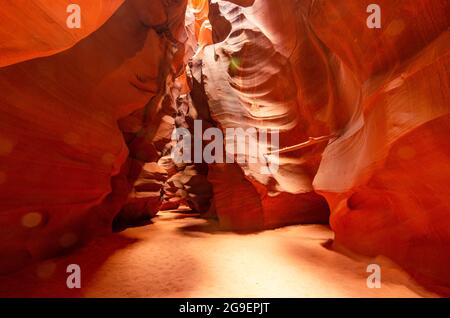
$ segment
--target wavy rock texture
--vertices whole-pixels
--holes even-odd
[[[141,172],[138,176],[133,178],[134,182],[132,189],[129,194],[127,201],[123,206],[119,214],[114,218],[112,226],[114,231],[120,231],[130,227],[140,226],[145,225],[150,223],[152,218],[157,214],[160,209],[162,203],[161,198],[161,190],[168,177],[167,172],[156,163],[148,163],[142,166],[139,161],[134,164],[136,172]],[[131,177],[134,173],[129,173],[128,176]]]
[[[22,0],[4,2],[0,9],[0,18],[2,22],[0,50],[0,67],[1,67],[39,57],[51,55],[62,51],[72,46],[96,30],[114,13],[125,0],[101,0],[97,1],[81,0],[76,2],[83,11],[81,28],[67,28],[66,21],[69,14],[66,14],[67,7],[74,2],[69,0],[55,0],[50,2],[45,0],[28,1]]]
[[[263,15],[277,8],[273,2],[256,2],[242,7],[226,1],[214,1],[210,10],[210,19],[213,29],[213,40],[224,39],[219,43],[205,47],[194,66],[202,69],[193,73],[201,73],[199,81],[203,84],[212,119],[224,131],[229,128],[241,128],[276,129],[280,131],[280,147],[290,146],[308,140],[307,122],[301,120],[301,106],[293,66],[289,58],[295,45],[295,33],[289,38],[278,38],[278,32],[286,36],[290,24],[295,24],[296,15],[287,21],[280,10],[274,17],[285,21],[276,20],[271,27],[278,30],[273,34],[266,31],[268,21],[262,20]],[[219,218],[226,228],[242,230],[270,228],[295,223],[326,222],[328,218],[328,208],[323,198],[313,192],[312,181],[318,167],[319,155],[324,146],[319,144],[304,151],[298,151],[280,155],[279,169],[270,175],[262,174],[261,169],[267,165],[263,162],[256,164],[252,163],[247,153],[245,161],[249,164],[240,164],[246,176],[234,173],[235,167],[228,165],[211,169],[209,177],[214,186],[215,204]],[[258,139],[260,153],[272,152],[271,146]],[[253,216],[242,216],[243,210],[250,212]],[[236,197],[229,205],[227,197]],[[235,187],[243,177],[246,181]],[[241,205],[252,207],[248,209],[242,209]],[[219,198],[225,200],[222,204]],[[259,221],[253,222],[253,217]]]
[[[9,2],[1,6],[0,66],[0,272],[11,271],[29,262],[62,253],[100,234],[145,222],[161,209],[176,208],[184,202],[196,210],[219,219],[222,230],[253,231],[293,224],[330,222],[335,234],[335,246],[371,256],[388,255],[421,281],[449,294],[450,282],[449,152],[450,106],[449,63],[450,41],[448,30],[450,6],[448,0],[376,1],[382,7],[382,29],[366,28],[367,6],[373,1],[277,0],[127,0],[78,1],[83,11],[82,29],[65,28],[67,0]],[[170,158],[173,127],[193,128],[193,120],[202,120],[203,127],[275,129],[280,131],[280,166],[268,175],[260,172],[269,163],[252,164],[246,154],[244,164],[176,165]],[[278,150],[258,139],[261,154]]]
[[[450,244],[449,188],[446,182],[450,173],[448,164],[449,156],[448,147],[450,92],[449,82],[450,44],[448,11],[450,7],[448,1],[380,2],[384,9],[384,28],[377,32],[358,28],[356,24],[364,18],[364,14],[358,14],[364,7],[364,1],[335,4],[319,2],[312,6],[309,18],[311,28],[326,47],[333,65],[336,88],[346,82],[344,78],[351,76],[357,83],[358,101],[338,139],[325,149],[319,169],[314,181],[314,188],[326,197],[332,210],[331,225],[336,234],[336,242],[358,252],[370,255],[384,254],[390,257],[404,266],[418,278],[423,278],[435,284],[449,285]],[[345,104],[343,100],[333,107],[337,110]]]
[[[282,196],[315,193],[325,196],[331,211],[331,225],[336,234],[335,244],[368,255],[387,255],[409,270],[415,277],[436,285],[450,286],[450,224],[447,180],[450,173],[448,168],[449,86],[449,1],[424,1],[408,2],[378,1],[383,10],[382,29],[374,30],[366,27],[368,1],[249,1],[244,4],[233,1],[213,0],[209,16],[213,29],[215,44],[205,48],[199,63],[212,117],[220,127],[268,127],[280,129],[281,147],[293,146],[314,137],[329,136],[327,141],[284,154],[280,158],[280,170],[269,178],[259,175],[257,167],[241,165],[245,175],[237,167],[225,166],[212,169],[211,180],[214,186],[215,203],[219,216],[232,228],[265,227],[264,199],[257,198],[261,188],[272,195],[276,212],[305,202],[302,196],[288,200]],[[222,204],[234,190],[242,195],[228,205]],[[248,204],[246,216],[239,211],[239,207]],[[285,222],[294,218],[290,215],[283,218]],[[319,213],[319,205],[314,205],[314,212]]]
[[[160,115],[167,107],[161,102],[166,94],[166,78],[174,76],[183,65],[184,51],[184,15],[186,2],[146,1],[125,1],[119,8],[120,1],[101,1],[102,6],[90,5],[87,0],[81,4],[86,6],[84,37],[67,33],[53,38],[53,32],[44,32],[51,24],[59,35],[58,27],[65,28],[66,11],[59,8],[67,2],[62,0],[49,8],[40,1],[29,6],[27,2],[14,2],[2,8],[2,14],[11,17],[24,16],[20,23],[25,32],[13,32],[13,24],[1,29],[8,39],[13,38],[18,41],[9,41],[5,63],[37,58],[0,69],[0,110],[2,123],[0,129],[0,166],[1,176],[0,189],[0,270],[5,271],[16,268],[34,259],[40,259],[71,248],[98,234],[110,231],[112,220],[126,202],[132,188],[128,176],[133,166],[127,158],[129,153],[143,162],[152,160],[145,142],[140,153],[133,141],[138,138],[132,134],[151,135],[150,144],[164,137],[164,121]],[[150,114],[135,126],[122,120],[120,131],[117,121],[134,114],[148,104],[152,105]],[[25,41],[30,32],[41,45],[34,49],[34,43]],[[48,57],[36,58],[70,47],[72,48]],[[132,144],[129,152],[123,133]],[[112,14],[105,24],[100,23]],[[169,141],[171,131],[166,129]]]

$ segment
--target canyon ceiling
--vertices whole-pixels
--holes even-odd
[[[450,287],[450,80],[449,0],[376,0],[382,11],[382,28],[372,30],[366,26],[367,8],[374,0],[327,1],[323,0],[185,0],[79,0],[83,27],[69,30],[66,25],[68,0],[10,1],[0,6],[0,237],[0,272],[9,273],[29,263],[70,251],[97,236],[148,222],[159,210],[173,209],[185,204],[207,218],[217,218],[224,231],[256,231],[294,224],[329,223],[335,234],[334,246],[369,256],[384,255],[401,265],[417,280],[447,294]],[[259,163],[175,163],[171,158],[173,128],[193,129],[195,119],[202,122],[203,128],[251,128],[279,130],[279,168],[271,174],[262,174]]]

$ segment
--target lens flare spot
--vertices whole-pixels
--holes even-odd
[[[33,228],[38,226],[41,224],[43,217],[42,219],[42,214],[37,212],[30,212],[32,213],[28,213],[23,216],[21,221],[23,226],[27,228]]]
[[[409,146],[404,146],[400,148],[399,147],[397,154],[400,159],[407,160],[413,159],[416,155],[416,151],[413,147]]]
[[[113,154],[109,153],[107,153],[102,156],[102,160],[103,164],[108,165],[108,166],[113,164],[115,162],[116,158]]]
[[[69,145],[75,145],[79,143],[81,139],[80,136],[72,132],[68,132],[70,133],[65,134],[63,138],[64,142]]]
[[[13,143],[11,140],[3,136],[0,136],[0,156],[4,156],[8,155],[12,152],[14,144]]]
[[[394,20],[387,26],[386,31],[386,35],[391,37],[395,37],[399,35],[404,31],[405,27],[405,23],[401,19],[398,19]]]
[[[64,233],[66,234],[62,235],[59,241],[60,246],[66,248],[72,247],[73,246],[77,243],[78,239],[77,235],[73,233]]]
[[[230,61],[230,65],[229,65],[231,73],[236,73],[239,69],[241,65],[241,60],[239,58],[235,57],[231,57]]]
[[[50,261],[46,261],[38,265],[36,269],[36,273],[39,278],[43,279],[47,279],[51,277],[55,272],[56,268],[56,264],[54,262]]]

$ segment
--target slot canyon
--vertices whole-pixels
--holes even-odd
[[[0,297],[450,297],[450,34],[450,1],[442,0],[36,0],[3,2],[0,8],[0,199]],[[277,132],[266,139],[248,135],[230,151],[228,130]],[[81,288],[66,288],[67,265],[76,263],[81,270]],[[381,288],[368,288],[367,281],[371,263],[381,268]],[[222,132],[226,143],[213,148],[212,156],[223,154],[226,159],[213,161],[195,157],[208,151]],[[174,160],[174,151],[185,141],[194,146],[189,160]],[[381,10],[380,27],[368,27],[369,7],[375,2]],[[68,5],[78,4],[81,26],[70,28]],[[192,134],[193,138],[174,137],[176,131]],[[256,144],[256,156],[246,151]]]

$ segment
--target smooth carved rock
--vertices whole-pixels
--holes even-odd
[[[448,74],[450,45],[446,12],[450,9],[448,1],[436,1],[432,3],[425,1],[395,3],[388,1],[380,1],[385,13],[384,28],[379,32],[358,27],[357,22],[363,19],[362,4],[356,2],[335,4],[321,2],[312,7],[310,21],[311,27],[325,46],[327,54],[332,55],[335,62],[330,64],[334,71],[338,92],[347,89],[341,84],[351,77],[356,84],[354,89],[359,97],[354,110],[347,115],[347,123],[339,138],[326,148],[314,184],[315,189],[326,197],[331,209],[331,225],[336,234],[336,242],[363,254],[374,255],[387,255],[407,269],[419,280],[435,285],[450,286],[450,274],[447,269],[450,262],[450,226],[448,194],[445,178],[449,173],[447,162],[449,158],[447,137],[448,133],[450,89],[448,83]],[[351,100],[342,99],[335,107],[335,113],[342,107],[348,107]]]
[[[221,43],[204,47],[202,55],[197,55],[192,64],[194,78],[202,84],[209,107],[211,119],[224,131],[228,128],[243,128],[276,129],[280,130],[280,147],[290,146],[307,139],[308,135],[301,117],[295,74],[288,56],[270,38],[275,35],[266,33],[262,26],[264,21],[260,21],[252,15],[255,10],[270,10],[273,5],[267,7],[261,2],[255,3],[253,7],[240,7],[227,1],[213,1],[216,3],[210,11],[210,20],[216,36],[214,40],[222,39]],[[303,222],[326,222],[329,211],[323,198],[313,192],[312,181],[320,159],[319,155],[325,145],[321,144],[304,150],[280,155],[280,168],[271,175],[262,174],[261,169],[266,163],[240,165],[245,172],[245,177],[236,171],[237,167],[214,165],[208,177],[214,188],[214,202],[221,225],[228,229],[242,230],[261,229]],[[192,93],[198,104],[203,104],[201,96],[201,88],[197,87]],[[270,144],[259,142],[260,152],[271,152]],[[290,23],[298,23],[293,16]],[[278,211],[272,208],[280,203]],[[233,205],[228,204],[232,196]],[[286,10],[293,5],[286,5]],[[307,205],[302,204],[306,198]],[[289,193],[293,196],[284,196]]]
[[[450,277],[449,159],[450,89],[448,76],[450,44],[448,28],[450,4],[447,0],[377,1],[382,9],[382,28],[373,30],[366,26],[368,0],[355,1],[291,0],[192,0],[186,13],[187,0],[170,1],[162,0],[79,0],[83,16],[82,29],[68,29],[65,25],[69,0],[9,2],[0,6],[0,123],[0,272],[13,270],[33,260],[49,257],[80,245],[95,236],[110,231],[113,220],[116,230],[148,220],[161,208],[176,208],[182,203],[190,203],[193,209],[218,217],[223,230],[253,231],[299,223],[329,222],[336,235],[335,244],[368,256],[386,255],[407,269],[414,277],[444,293],[449,293]],[[194,119],[201,120],[205,127],[234,128],[270,128],[280,130],[280,169],[268,176],[260,173],[261,164],[229,164],[193,165],[174,163],[170,158],[172,128],[179,127],[191,128]],[[265,153],[278,151],[262,143]],[[159,161],[151,170],[145,163]],[[156,174],[152,169],[164,169]]]
[[[202,171],[201,167],[194,165],[189,165],[182,170],[168,179],[163,188],[163,198],[165,203],[167,202],[165,209],[172,209],[175,204],[178,206],[185,204],[189,206],[193,211],[202,213],[203,214],[209,211],[212,195],[212,188],[207,179],[207,171]]]
[[[131,192],[129,193],[127,201],[114,219],[113,224],[113,230],[118,231],[125,229],[132,226],[140,226],[150,223],[152,218],[157,214],[161,206],[161,190],[168,177],[167,172],[156,163],[147,163],[141,168],[141,172],[134,182]]]
[[[100,0],[96,1],[86,0],[80,0],[76,1],[81,10],[82,24],[80,28],[68,28],[66,23],[69,15],[67,7],[75,2],[68,0],[54,0],[50,2],[45,0],[37,0],[32,2],[12,1],[4,2],[0,9],[0,18],[2,25],[0,32],[0,68],[5,66],[35,58],[56,54],[71,47],[101,27],[122,4],[125,0]]]
[[[220,127],[237,126],[249,127],[272,126],[286,132],[280,136],[282,147],[301,144],[311,137],[332,136],[329,141],[291,153],[281,158],[280,174],[264,179],[249,167],[242,166],[248,177],[240,176],[236,167],[212,167],[209,177],[214,187],[214,201],[219,216],[229,228],[258,228],[264,224],[260,211],[265,191],[280,192],[274,204],[280,210],[286,209],[291,199],[285,195],[299,196],[297,205],[305,200],[300,195],[313,191],[324,196],[330,206],[332,227],[336,234],[336,243],[361,253],[373,256],[380,254],[391,257],[423,282],[444,286],[450,286],[449,262],[450,224],[447,187],[444,180],[449,174],[447,144],[450,91],[448,83],[449,51],[448,17],[449,3],[445,1],[394,2],[385,0],[378,3],[383,9],[383,27],[379,30],[366,28],[368,1],[255,1],[244,7],[233,1],[214,0],[209,15],[216,44],[204,48],[193,65],[202,69],[192,73],[201,73],[212,116]],[[237,187],[244,197],[236,202],[234,192]],[[324,211],[323,201],[316,207],[319,214]],[[223,203],[231,199],[230,207]]]
[[[110,232],[113,219],[126,202],[130,189],[127,160],[129,152],[122,133],[118,128],[117,121],[143,108],[152,97],[163,95],[165,90],[165,78],[171,74],[174,43],[187,37],[183,33],[185,2],[170,3],[165,9],[168,25],[162,32],[144,23],[146,8],[138,1],[126,1],[113,13],[112,7],[103,7],[102,15],[113,14],[104,25],[92,24],[91,34],[69,49],[57,54],[12,65],[0,69],[0,110],[2,114],[0,129],[0,168],[2,175],[0,187],[0,271],[16,268],[30,261],[50,256],[82,243],[94,236]],[[36,50],[54,54],[53,49],[62,50],[76,43],[73,39],[50,39],[52,33],[40,33],[50,12],[43,6],[41,11],[35,11],[32,19],[21,20],[45,46]],[[14,48],[15,61],[38,56],[17,41]],[[30,213],[36,213],[40,216],[32,227],[24,226],[20,221]],[[10,4],[7,9],[10,14],[17,14]],[[7,35],[23,39],[22,33]],[[69,236],[74,239],[68,245],[64,238]],[[86,9],[86,21],[94,17],[89,16]],[[131,133],[140,128],[131,126]],[[64,9],[61,14],[67,16]]]

